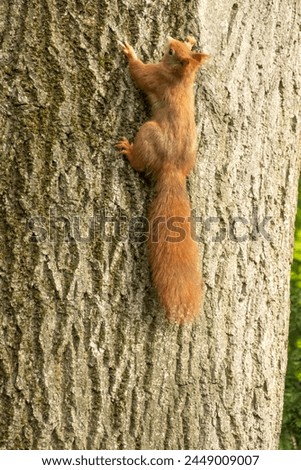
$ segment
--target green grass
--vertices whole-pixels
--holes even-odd
[[[280,441],[280,449],[301,449],[301,179],[299,185],[299,191],[298,208],[296,220],[294,255],[291,274],[291,311],[289,341],[288,356],[288,365],[286,379],[284,402],[284,408],[282,430]]]

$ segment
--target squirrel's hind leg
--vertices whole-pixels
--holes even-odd
[[[159,159],[158,155],[160,152],[160,144],[162,137],[162,132],[158,124],[152,120],[142,125],[137,134],[132,145],[125,137],[116,144],[116,146],[122,154],[126,156],[133,168],[138,171],[143,171],[147,168],[152,171],[154,171],[158,165]]]
[[[142,125],[135,137],[133,147],[133,155],[136,160],[140,162],[143,167],[148,169],[151,173],[156,171],[158,166],[160,166],[160,155],[162,155],[162,137],[163,139],[162,131],[159,125],[156,121],[148,121]]]

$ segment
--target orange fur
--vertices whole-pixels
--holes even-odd
[[[197,70],[208,57],[205,53],[191,51],[196,40],[189,36],[185,43],[169,38],[165,55],[159,64],[144,64],[137,57],[132,47],[128,44],[122,45],[123,51],[128,59],[131,76],[138,86],[147,94],[152,106],[152,120],[142,125],[131,145],[125,137],[116,145],[128,159],[135,170],[151,172],[156,182],[156,196],[151,206],[149,215],[150,229],[148,244],[150,264],[152,272],[153,282],[168,318],[178,323],[183,323],[193,319],[199,312],[202,294],[202,283],[198,265],[198,247],[191,237],[189,200],[186,191],[186,177],[194,166],[196,153],[196,132],[194,116],[194,102],[193,85]]]

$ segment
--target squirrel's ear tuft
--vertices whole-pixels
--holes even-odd
[[[190,50],[191,50],[194,45],[196,44],[196,40],[195,38],[191,36],[187,36],[186,41],[184,41],[184,42]]]
[[[192,58],[196,61],[197,61],[199,66],[201,66],[206,60],[210,58],[210,55],[209,55],[205,53],[200,53],[196,52],[192,54]]]

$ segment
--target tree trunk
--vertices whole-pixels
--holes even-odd
[[[226,0],[160,1],[1,0],[1,239],[2,331],[0,343],[1,388],[0,433],[2,449],[266,449],[277,448],[281,421],[289,315],[289,280],[299,167],[300,105],[300,0]],[[196,89],[196,101],[199,142],[198,162],[188,184],[199,237],[206,294],[203,311],[196,322],[182,327],[169,323],[165,318],[151,283],[142,224],[152,195],[150,180],[137,174],[114,150],[114,143],[125,134],[131,140],[150,112],[142,94],[135,89],[116,41],[127,39],[144,60],[160,60],[167,35],[182,39],[187,34],[194,35],[213,57],[200,72]]]

